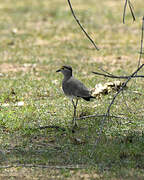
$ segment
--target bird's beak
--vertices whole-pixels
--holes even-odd
[[[61,69],[59,69],[55,72],[61,72]]]

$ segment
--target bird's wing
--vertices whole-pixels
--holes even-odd
[[[86,86],[80,81],[79,80],[72,77],[73,78],[71,78],[67,81],[66,82],[64,86],[66,87],[62,89],[64,90],[64,92],[69,95],[80,97],[88,97],[90,96],[90,92]]]

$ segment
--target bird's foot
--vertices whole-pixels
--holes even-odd
[[[78,128],[78,124],[76,122],[73,124],[73,128]]]
[[[73,131],[78,128],[78,125],[76,121],[74,123],[73,121],[72,131]]]

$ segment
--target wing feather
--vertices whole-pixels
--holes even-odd
[[[79,80],[72,77],[66,81],[63,81],[63,87],[62,85],[64,93],[69,96],[85,97],[87,97],[91,96],[90,92],[86,86],[80,81]]]

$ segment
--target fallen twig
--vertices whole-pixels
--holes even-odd
[[[82,169],[86,168],[86,166],[78,165],[73,166],[75,165],[60,166],[56,166],[44,165],[28,164],[12,164],[14,165],[10,165],[0,166],[0,169],[5,168],[21,167],[30,168],[30,167],[41,168],[57,169],[72,169],[70,170],[75,169]]]
[[[49,129],[54,129],[62,131],[66,131],[66,129],[62,127],[58,126],[53,126],[55,125],[50,126],[46,125],[48,126],[41,126],[37,128],[41,130],[44,129],[46,129],[51,128]]]
[[[93,114],[95,115],[90,115],[77,118],[75,119],[78,120],[85,119],[95,117],[105,117],[107,115],[105,114],[99,115],[97,114]],[[127,118],[119,116],[110,116],[110,118],[124,119],[128,119]]]

